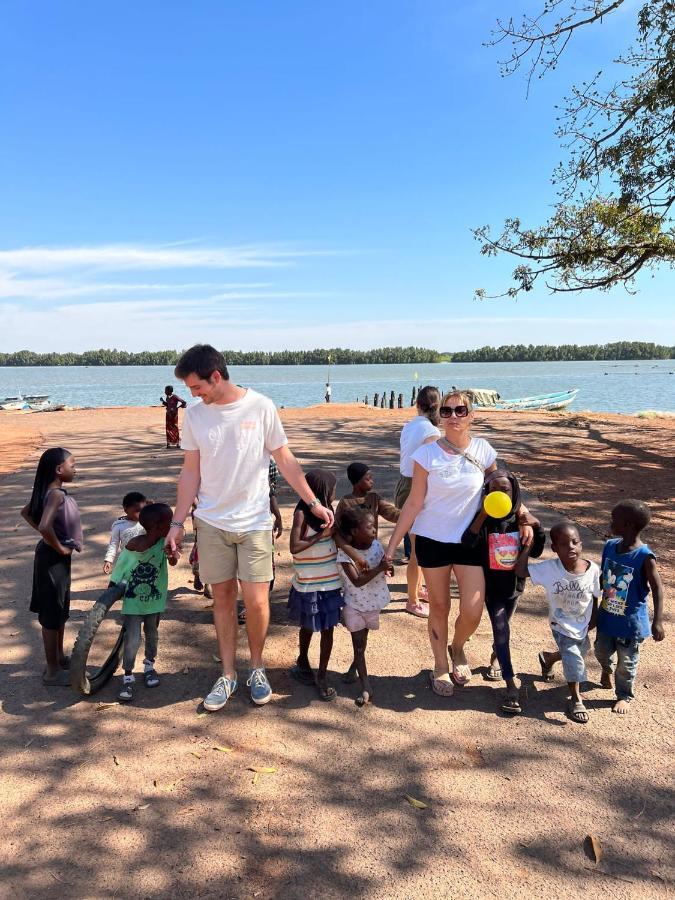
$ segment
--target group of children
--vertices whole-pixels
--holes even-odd
[[[538,654],[543,679],[552,680],[552,668],[560,661],[570,691],[569,718],[578,723],[589,721],[580,688],[586,677],[585,659],[590,649],[589,632],[596,629],[594,650],[602,669],[601,686],[616,691],[615,713],[626,714],[632,700],[641,642],[650,635],[657,641],[663,640],[663,592],[653,552],[639,537],[651,519],[648,505],[636,500],[625,500],[612,509],[611,532],[615,537],[604,546],[600,566],[583,557],[580,534],[571,521],[558,522],[549,532],[555,558],[533,563],[543,550],[546,536],[537,522],[533,524],[534,538],[528,547],[521,547],[514,511],[499,518],[490,517],[482,506],[461,541],[479,549],[486,582],[486,605],[493,629],[493,650],[486,678],[506,681],[507,691],[500,708],[507,714],[522,712],[510,651],[510,624],[526,577],[547,591],[549,622],[558,651]],[[377,537],[379,516],[396,522],[400,511],[374,492],[372,475],[365,463],[351,463],[347,473],[353,489],[337,506],[334,526],[328,530],[303,500],[296,505],[290,537],[293,573],[288,602],[289,619],[299,625],[299,654],[291,674],[301,682],[316,685],[321,700],[332,701],[337,693],[327,680],[335,626],[341,621],[352,637],[353,660],[342,680],[361,683],[356,705],[363,706],[374,698],[366,660],[369,633],[379,628],[380,611],[391,601],[386,577],[394,572]],[[165,543],[173,512],[167,504],[152,502],[139,492],[129,492],[123,499],[124,515],[115,521],[102,569],[113,584],[126,583],[122,609],[125,625],[122,685],[118,699],[128,702],[135,696],[134,668],[143,629],[145,640],[143,679],[148,689],[160,685],[155,666],[160,618],[167,605],[168,568],[178,560],[166,556]],[[64,487],[76,477],[75,460],[64,448],[52,448],[41,455],[31,498],[22,511],[23,518],[42,535],[36,550],[31,605],[42,627],[47,666],[42,679],[47,684],[68,684],[68,658],[63,651],[63,630],[69,614],[71,554],[82,549],[82,531],[77,504]],[[307,473],[308,484],[323,506],[333,508],[337,481],[331,472],[317,468]],[[511,498],[512,511],[520,506],[520,489],[516,477],[502,469],[487,475],[483,492],[501,491]],[[320,633],[319,671],[313,672],[308,655],[313,634]],[[280,531],[280,516],[276,502],[276,478],[270,474],[270,495],[276,530]],[[653,622],[648,621],[647,598],[651,591],[654,610]]]

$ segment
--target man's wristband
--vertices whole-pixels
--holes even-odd
[[[315,497],[312,501],[307,504],[308,509],[311,509],[321,504],[319,499]]]
[[[170,526],[171,527],[180,527],[178,528],[184,529],[184,524],[183,522],[175,521],[171,521]]]

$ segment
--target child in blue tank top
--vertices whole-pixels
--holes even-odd
[[[602,598],[598,612],[595,654],[602,668],[601,686],[607,689],[615,688],[617,701],[613,708],[614,713],[625,715],[634,696],[634,686],[641,642],[651,634],[655,641],[662,641],[665,636],[663,625],[663,591],[653,552],[638,537],[651,519],[649,507],[641,501],[626,499],[613,508],[611,515],[611,533],[618,537],[607,542],[602,553]],[[647,606],[647,597],[651,589],[654,611],[653,621],[650,627]]]

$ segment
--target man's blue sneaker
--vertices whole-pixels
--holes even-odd
[[[266,675],[264,668],[256,668],[251,670],[251,673],[247,683],[251,690],[251,699],[257,705],[263,705],[269,702],[272,697],[272,690]]]
[[[204,708],[209,711],[217,711],[224,707],[232,694],[236,691],[238,682],[235,674],[235,678],[231,679],[221,676],[214,684],[210,692],[203,701]]]

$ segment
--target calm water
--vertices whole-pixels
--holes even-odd
[[[373,392],[403,392],[405,405],[409,403],[413,385],[435,384],[443,388],[455,386],[495,388],[503,398],[519,397],[575,387],[581,389],[572,409],[631,413],[649,408],[675,412],[675,360],[635,362],[480,363],[448,364],[331,366],[330,376],[334,402],[352,402],[367,395],[372,404]],[[0,397],[22,394],[48,394],[53,402],[82,407],[158,405],[164,385],[172,382],[187,400],[188,394],[174,376],[170,367],[46,367],[0,368]],[[232,379],[245,386],[251,386],[272,398],[278,406],[300,407],[322,402],[328,373],[327,368],[320,366],[239,366],[230,369]]]

